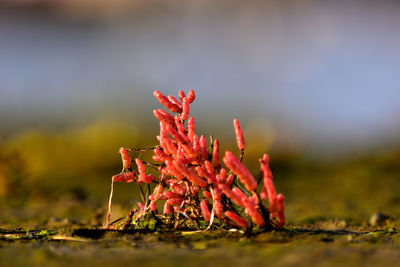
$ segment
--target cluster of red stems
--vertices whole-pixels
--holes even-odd
[[[234,118],[233,123],[236,136],[237,145],[240,151],[240,158],[236,157],[231,151],[226,151],[222,159],[225,167],[222,166],[220,159],[219,140],[210,137],[210,147],[204,135],[198,136],[195,132],[195,121],[193,117],[189,117],[190,104],[195,100],[195,92],[191,90],[186,94],[181,90],[179,94],[179,100],[170,95],[166,97],[159,91],[154,91],[154,97],[171,112],[176,114],[175,116],[161,109],[153,110],[153,114],[160,121],[160,133],[157,137],[159,145],[150,149],[154,151],[152,159],[158,163],[146,163],[137,158],[135,160],[137,170],[133,169],[129,152],[139,150],[120,148],[119,152],[122,157],[123,169],[121,173],[112,177],[112,182],[135,182],[139,185],[143,183],[154,185],[152,192],[146,201],[138,203],[141,215],[151,211],[158,214],[156,203],[164,200],[163,209],[164,216],[181,215],[190,220],[206,220],[209,224],[208,228],[213,224],[215,215],[220,221],[236,227],[249,228],[253,223],[261,228],[268,228],[281,227],[285,224],[284,207],[284,198],[282,194],[277,194],[273,182],[273,178],[269,165],[269,157],[265,153],[260,160],[260,176],[257,182],[250,172],[242,163],[245,147],[245,143],[242,130],[238,120]],[[160,174],[157,179],[153,174],[146,174],[146,166],[156,168]],[[109,223],[112,193],[111,191],[109,206],[105,227],[109,227]],[[262,180],[263,184],[260,194],[256,193],[258,185]],[[262,201],[268,199],[268,208],[264,207]]]

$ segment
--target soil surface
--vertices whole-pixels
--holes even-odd
[[[387,223],[381,227],[343,227],[343,223],[330,221],[308,226],[288,226],[284,229],[268,232],[253,234],[235,230],[213,230],[202,232],[147,233],[138,231],[127,231],[105,230],[100,228],[68,227],[48,229],[0,229],[0,266],[19,266],[23,265],[38,266],[67,266],[71,265],[88,266],[110,265],[115,266],[131,265],[152,266],[227,266],[231,265],[240,266],[264,266],[268,265],[279,266],[340,266],[344,265],[359,266],[400,266],[400,235],[394,226]]]

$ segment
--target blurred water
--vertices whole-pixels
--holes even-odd
[[[0,118],[2,131],[42,125],[52,127],[76,120],[87,120],[103,116],[130,116],[140,118],[147,114],[151,116],[151,106],[155,105],[151,93],[155,88],[174,95],[178,89],[197,88],[198,102],[194,109],[205,120],[223,127],[231,124],[231,118],[239,116],[247,125],[253,117],[274,126],[279,131],[290,132],[293,137],[308,141],[321,140],[326,143],[345,144],[368,142],[377,138],[395,138],[399,132],[400,110],[400,34],[400,3],[396,1],[262,1],[192,1],[174,1],[167,5],[156,1],[109,16],[62,13],[59,9],[45,8],[1,8],[0,13]]]

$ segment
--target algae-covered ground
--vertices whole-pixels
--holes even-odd
[[[394,266],[400,264],[400,234],[393,228],[381,229],[375,228],[351,227],[333,230],[324,230],[317,226],[309,227],[290,226],[278,231],[267,232],[250,235],[235,231],[224,231],[161,233],[145,233],[90,229],[85,228],[26,231],[0,231],[0,265],[5,266],[65,266],[69,265],[88,266],[101,266],[105,265],[116,266],[227,266],[231,265],[240,266],[288,266],[340,266],[344,265],[361,266]],[[331,222],[331,227],[338,227]]]
[[[90,266],[108,265],[117,266],[129,265],[154,266],[203,266],[212,265],[259,266],[268,265],[289,266],[340,266],[344,265],[365,266],[399,266],[400,260],[400,148],[396,146],[336,156],[311,156],[301,150],[280,151],[266,146],[261,142],[249,140],[244,162],[254,174],[259,168],[257,159],[265,151],[269,152],[276,190],[285,195],[287,224],[283,230],[253,234],[215,229],[205,232],[144,233],[139,231],[122,232],[101,229],[104,222],[110,185],[110,177],[120,171],[120,158],[117,152],[119,146],[143,147],[155,145],[153,139],[140,139],[134,131],[114,125],[115,132],[103,130],[110,128],[108,123],[91,126],[86,129],[61,133],[46,133],[32,132],[0,142],[0,266],[61,266],[65,265]],[[115,184],[112,211],[112,220],[125,216],[140,198],[137,186],[132,184]],[[143,154],[141,158],[148,159],[148,155]],[[384,214],[371,219],[377,213]]]

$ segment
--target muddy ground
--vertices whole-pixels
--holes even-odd
[[[0,229],[0,266],[68,266],[72,265],[87,266],[101,266],[105,265],[120,266],[128,265],[153,266],[226,266],[231,264],[237,266],[264,266],[268,265],[279,266],[340,266],[344,265],[359,266],[398,266],[400,262],[400,235],[396,227],[400,223],[393,221],[385,221],[384,225],[372,227],[359,226],[359,227],[346,226],[344,221],[329,221],[308,225],[299,226],[289,225],[281,230],[254,234],[235,231],[212,230],[205,232],[193,232],[187,231],[171,233],[105,230],[98,228],[88,228],[77,225],[71,227],[71,223],[64,222],[63,226],[34,229]]]

